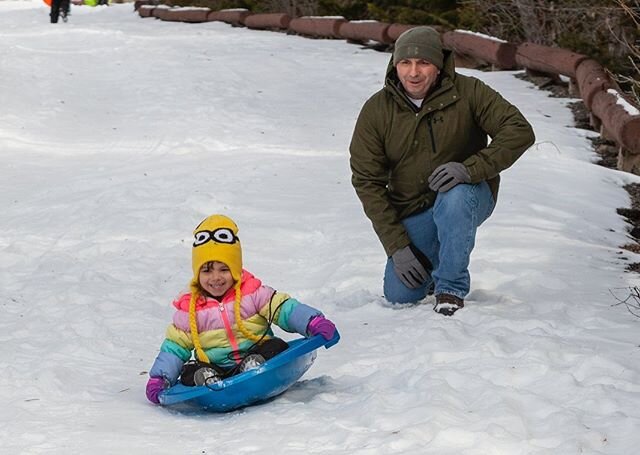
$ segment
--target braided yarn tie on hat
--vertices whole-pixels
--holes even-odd
[[[192,339],[196,353],[196,356],[199,361],[208,363],[210,361],[203,349],[200,341],[197,327],[196,308],[196,303],[200,293],[197,281],[193,280],[190,284],[191,295],[189,307],[189,322]]]
[[[240,306],[241,300],[240,281],[238,281],[235,286],[235,294],[234,311],[235,315],[236,323],[239,329],[245,337],[257,343],[261,342],[264,336],[258,336],[248,330],[244,325],[241,315]]]

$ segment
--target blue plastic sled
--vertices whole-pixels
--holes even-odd
[[[339,341],[340,336],[337,329],[334,336],[331,340],[325,340],[321,335],[317,335],[312,338],[304,338],[288,341],[289,348],[267,361],[258,368],[228,378],[220,382],[207,385],[191,387],[178,383],[160,394],[159,399],[161,404],[167,406],[183,403],[187,403],[198,406],[208,411],[219,412],[225,412],[260,402],[281,394],[291,386],[311,367],[316,356],[316,350],[322,346],[328,349]]]

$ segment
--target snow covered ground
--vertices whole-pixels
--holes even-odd
[[[463,70],[488,82],[519,107],[535,127],[538,142],[504,175],[497,211],[481,229],[472,260],[472,290],[464,310],[449,319],[432,312],[431,302],[403,309],[390,308],[380,296],[385,256],[349,182],[348,145],[357,113],[365,99],[381,86],[388,56],[341,41],[307,39],[280,33],[233,28],[223,23],[185,24],[138,18],[130,4],[96,8],[74,7],[68,24],[49,25],[47,7],[39,1],[0,1],[0,367],[0,451],[4,454],[409,454],[504,455],[635,454],[640,443],[640,321],[611,295],[626,296],[640,278],[623,270],[639,257],[618,248],[628,242],[627,227],[614,209],[630,205],[622,184],[640,181],[637,177],[597,166],[588,139],[593,133],[574,128],[568,100],[554,98],[507,72],[485,73]],[[174,410],[150,405],[143,394],[147,376],[172,313],[170,302],[190,277],[190,232],[201,219],[214,212],[226,213],[239,223],[246,267],[269,284],[323,310],[338,325],[343,339],[335,348],[319,351],[316,363],[300,382],[274,401],[226,414]]]

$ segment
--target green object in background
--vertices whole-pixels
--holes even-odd
[[[84,0],[84,4],[90,6],[94,7],[97,6],[98,2],[98,0]]]

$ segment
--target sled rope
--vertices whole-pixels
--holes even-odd
[[[264,335],[258,336],[252,333],[245,327],[241,317],[240,307],[241,299],[240,284],[240,280],[237,280],[235,287],[235,297],[234,310],[236,322],[239,329],[245,337],[251,340],[257,344],[263,339]]]

